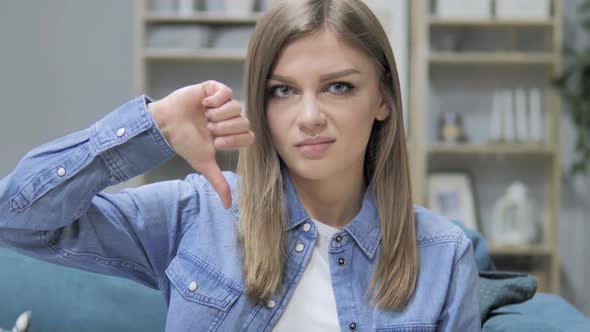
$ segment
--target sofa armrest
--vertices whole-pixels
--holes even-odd
[[[546,331],[581,332],[590,331],[590,319],[581,314],[577,309],[565,300],[557,295],[542,293],[537,293],[531,300],[518,304],[508,305],[492,311],[492,316],[487,320],[483,326],[483,331],[487,332],[500,331]]]

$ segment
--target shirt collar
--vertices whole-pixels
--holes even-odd
[[[369,185],[363,197],[362,205],[360,211],[344,229],[351,237],[366,255],[371,259],[375,256],[381,237],[381,227],[375,202],[372,185]],[[283,170],[282,174],[283,176],[285,199],[285,205],[287,209],[287,230],[291,230],[302,223],[311,219],[300,203],[296,193],[295,188],[287,171]]]

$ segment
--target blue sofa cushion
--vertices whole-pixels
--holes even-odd
[[[0,303],[0,327],[12,327],[17,316],[27,310],[33,311],[29,332],[54,331],[66,332],[71,331],[98,332],[109,331],[163,331],[165,326],[166,312],[165,302],[160,292],[129,280],[76,270],[46,263],[27,257],[4,248],[0,248],[0,293],[3,299]]]
[[[483,327],[483,331],[488,332],[550,332],[585,332],[590,331],[590,319],[581,314],[578,310],[562,298],[552,294],[538,293],[530,300],[520,304],[508,305],[493,311],[491,316],[485,323]]]
[[[496,309],[509,304],[521,303],[530,299],[534,296],[537,288],[537,280],[527,274],[510,272],[486,271],[479,271],[480,305],[481,321],[485,322],[491,312]]]
[[[453,221],[454,224],[460,227],[471,241],[477,266],[479,271],[492,271],[496,270],[495,266],[491,258],[486,241],[482,234],[476,231],[470,229],[465,226],[462,222],[458,221]]]
[[[479,272],[480,294],[480,309],[481,321],[485,322],[491,311],[504,305],[520,303],[531,299],[535,294],[537,287],[537,279],[526,274],[509,272],[497,272],[489,253],[486,240],[481,233],[471,230],[459,221],[452,221],[463,230],[472,243],[474,254]]]

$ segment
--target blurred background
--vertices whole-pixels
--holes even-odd
[[[366,0],[375,11],[392,42],[402,86],[405,120],[416,202],[484,234],[498,269],[525,272],[537,276],[540,291],[561,295],[586,315],[590,315],[590,262],[588,258],[590,229],[590,96],[589,11],[584,10],[585,0],[436,0]],[[0,176],[8,175],[22,156],[31,148],[74,131],[87,127],[127,100],[144,93],[157,99],[184,85],[215,79],[231,86],[237,99],[243,99],[242,68],[249,37],[257,20],[272,1],[174,0],[1,0],[0,5],[0,151]],[[176,157],[159,168],[110,190],[168,179],[181,178],[192,171],[183,161]],[[235,152],[218,155],[222,168],[232,170],[238,157]]]

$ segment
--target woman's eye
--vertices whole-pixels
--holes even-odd
[[[343,95],[349,93],[353,90],[354,86],[352,84],[344,82],[336,82],[331,84],[328,88],[328,92],[338,95]]]
[[[280,86],[275,86],[270,89],[270,90],[271,97],[281,98],[285,98],[289,96],[293,93],[291,88],[285,85],[278,85]]]

